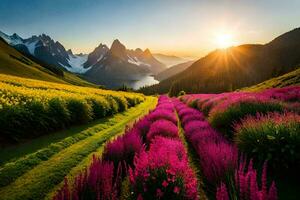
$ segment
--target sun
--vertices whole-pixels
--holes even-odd
[[[219,33],[221,34],[217,34],[215,39],[215,43],[217,44],[219,48],[224,49],[230,47],[234,45],[233,37],[232,34],[226,33]]]

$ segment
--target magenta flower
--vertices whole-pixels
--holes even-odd
[[[170,112],[169,110],[159,109],[158,109],[154,111],[148,115],[148,119],[152,122],[154,122],[158,120],[164,119],[170,121],[176,125],[177,125],[177,119],[175,114],[173,113],[175,112]]]
[[[72,189],[69,187],[67,178],[63,186],[56,194],[53,199],[56,200],[81,200],[89,198],[92,199],[106,200],[109,199],[116,199],[118,192],[116,186],[119,184],[115,181],[119,180],[119,178],[114,176],[114,167],[112,163],[106,162],[96,158],[97,157],[93,156],[93,160],[88,170],[86,170],[78,175],[75,179],[74,185],[73,185]]]
[[[221,183],[220,187],[217,188],[216,196],[216,200],[229,200],[229,197],[226,185],[223,183]]]
[[[189,167],[186,152],[182,143],[178,140],[171,139],[158,136],[153,139],[148,152],[143,151],[135,157],[135,169],[129,171],[132,188],[135,194],[140,194],[148,199],[157,199],[157,191],[162,191],[163,193],[158,192],[165,199],[174,199],[180,197],[180,196],[185,199],[197,199],[197,181],[193,170]],[[143,185],[149,189],[145,192],[140,186]],[[175,189],[176,185],[178,188]],[[175,190],[177,193],[174,192],[174,188]]]
[[[167,120],[161,119],[163,120],[158,120],[153,123],[152,124],[149,131],[147,135],[147,141],[149,142],[154,138],[157,136],[161,136],[174,138],[178,137],[178,130],[177,126],[173,123]]]

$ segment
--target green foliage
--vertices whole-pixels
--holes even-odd
[[[41,102],[35,101],[31,101],[33,102],[29,102],[25,105],[25,109],[27,112],[28,113],[26,117],[28,128],[28,130],[31,130],[33,135],[33,136],[37,136],[41,135],[43,131],[46,131],[47,132],[52,129],[49,125],[49,123],[50,119],[48,115],[46,106]]]
[[[236,127],[235,140],[240,150],[248,155],[253,158],[260,163],[265,162],[263,161],[268,160],[268,165],[272,168],[277,170],[296,169],[300,167],[300,117],[293,114],[281,115],[271,114],[273,115],[254,117],[249,117],[242,121],[242,123]]]
[[[69,124],[70,120],[70,114],[66,106],[66,103],[62,100],[58,98],[53,98],[55,99],[51,99],[48,103],[48,111],[49,123],[58,128],[63,128]]]
[[[93,114],[93,118],[97,119],[107,116],[110,111],[110,105],[108,101],[104,98],[102,100],[98,99],[94,99],[88,100],[91,102],[92,106]]]
[[[10,106],[6,106],[0,110],[0,123],[1,137],[5,138],[10,140],[17,141],[22,138],[38,136],[42,134],[44,131],[48,131],[54,128],[49,126],[49,122],[51,121],[46,108],[41,102],[33,101],[24,105]]]
[[[130,98],[125,96],[125,98],[128,103],[128,108],[131,107],[132,107],[142,102],[144,100],[142,99],[137,97],[133,98]]]
[[[108,115],[112,115],[118,112],[119,108],[119,105],[117,101],[111,96],[107,96],[106,98],[108,101],[110,105],[110,109],[111,108],[108,113]]]
[[[265,114],[269,112],[273,112],[277,111],[279,112],[283,112],[284,108],[283,107],[280,103],[269,101],[271,102],[242,102],[228,106],[225,110],[217,110],[209,115],[209,120],[211,124],[214,128],[218,129],[225,134],[228,138],[232,139],[233,137],[233,127],[234,123],[238,123],[240,120],[249,115],[255,116],[258,113]]]
[[[118,104],[118,111],[120,112],[124,111],[128,109],[128,104],[126,100],[123,96],[113,96],[113,97]]]
[[[71,123],[76,124],[81,124],[86,123],[92,120],[92,109],[90,105],[86,102],[75,99],[68,99],[66,105],[67,103],[67,107],[70,113],[70,117]]]

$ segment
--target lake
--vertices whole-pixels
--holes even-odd
[[[144,86],[148,86],[159,83],[159,81],[155,80],[153,76],[149,75],[145,76],[139,77],[139,80],[135,81],[131,81],[126,84],[127,85],[132,88],[136,90]]]

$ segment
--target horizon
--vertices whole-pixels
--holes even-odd
[[[183,2],[169,0],[165,1],[145,1],[121,0],[112,2],[102,1],[90,1],[74,0],[52,1],[48,0],[42,1],[35,0],[28,2],[2,0],[0,7],[0,17],[1,31],[10,35],[17,32],[22,38],[26,38],[44,33],[63,44],[66,49],[71,49],[75,53],[89,53],[101,43],[106,44],[109,48],[114,39],[118,39],[129,49],[139,48],[144,49],[149,48],[152,53],[158,53],[183,57],[199,58],[216,49],[224,47],[245,44],[263,44],[272,40],[276,37],[295,28],[300,27],[300,23],[295,20],[300,18],[298,10],[300,6],[300,1],[292,0],[288,3],[279,1],[253,1],[249,2],[232,0],[212,1],[207,2],[190,0]],[[272,26],[271,21],[277,21],[277,27]]]

